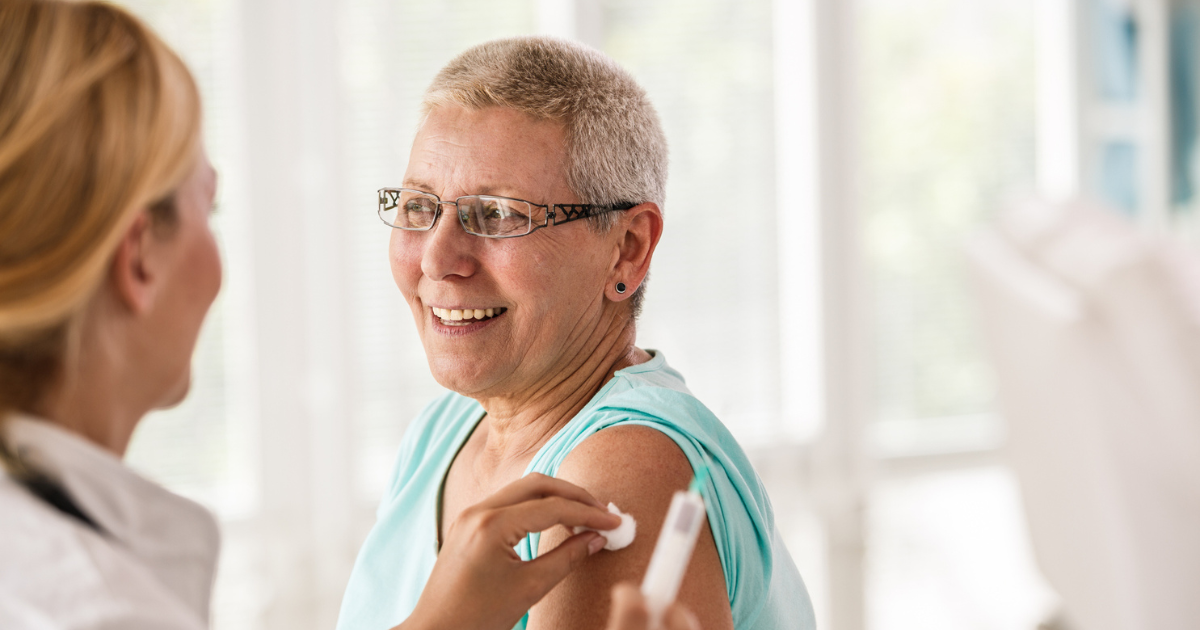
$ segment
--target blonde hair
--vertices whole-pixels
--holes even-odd
[[[69,340],[86,303],[98,289],[120,238],[140,212],[148,211],[156,224],[175,220],[174,191],[193,166],[200,135],[200,99],[194,80],[180,58],[135,17],[120,8],[99,2],[71,2],[60,0],[3,0],[0,4],[0,420],[11,411],[31,411],[52,381],[66,371]]]
[[[601,52],[570,41],[541,36],[501,39],[478,45],[457,56],[437,74],[422,100],[424,116],[441,104],[455,104],[474,110],[497,106],[516,110],[538,119],[558,121],[565,125],[567,140],[566,183],[583,203],[610,206],[622,203],[652,202],[663,208],[668,166],[668,147],[656,112],[645,92],[627,71]],[[613,215],[604,213],[588,220],[600,232],[612,226]],[[634,318],[640,312],[645,281],[629,300]]]

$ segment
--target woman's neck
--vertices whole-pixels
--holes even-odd
[[[119,457],[123,457],[137,424],[151,407],[138,385],[142,380],[133,368],[135,364],[122,349],[127,343],[123,329],[111,326],[102,330],[91,319],[85,320],[74,362],[48,389],[32,412],[43,419],[79,435]]]
[[[634,345],[635,331],[634,323],[630,321],[604,332],[591,351],[574,355],[572,362],[548,375],[544,380],[516,393],[478,399],[487,412],[485,455],[498,464],[529,458],[556,433],[572,419],[619,370],[650,360],[650,355]]]
[[[35,410],[36,414],[43,419],[79,435],[119,457],[123,457],[138,422],[143,414],[126,408],[105,384],[117,387],[120,383],[108,383],[106,379],[93,376],[86,381],[75,383],[76,387],[57,389],[51,392]]]

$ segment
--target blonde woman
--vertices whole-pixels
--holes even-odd
[[[95,2],[4,0],[0,4],[0,465],[0,628],[205,629],[218,547],[218,529],[209,512],[137,475],[120,461],[136,426],[148,411],[178,403],[188,393],[190,361],[200,326],[221,284],[221,263],[208,221],[218,180],[200,143],[201,111],[196,85],[182,61],[139,21],[119,8]],[[510,485],[465,512],[455,523],[421,604],[401,627],[507,628],[605,540],[595,533],[580,534],[555,553],[533,562],[521,562],[511,548],[524,534],[558,524],[608,529],[618,524],[589,494],[565,482],[534,475]],[[645,627],[645,613],[635,590],[620,591],[613,629]],[[672,622],[682,629],[694,621],[677,610]]]

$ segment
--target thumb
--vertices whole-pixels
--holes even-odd
[[[531,591],[536,597],[535,602],[539,600],[563,579],[582,564],[589,556],[604,547],[605,539],[600,535],[590,530],[567,539],[552,551],[524,564],[522,568],[531,587]]]
[[[677,602],[669,607],[664,616],[663,626],[668,630],[700,630],[700,625],[694,614],[689,610]]]
[[[646,630],[649,624],[649,612],[646,607],[645,601],[637,587],[629,583],[620,583],[613,588],[609,623],[606,630]]]

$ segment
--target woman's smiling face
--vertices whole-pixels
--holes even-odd
[[[454,206],[443,206],[443,213],[431,231],[420,232],[395,229],[391,235],[390,262],[395,281],[411,307],[433,376],[446,388],[476,398],[507,395],[537,389],[579,356],[592,352],[603,336],[604,287],[616,261],[617,245],[610,237],[595,233],[584,220],[540,230],[512,239],[490,239],[467,234],[459,223]],[[581,202],[568,187],[565,173],[566,141],[564,126],[501,107],[471,110],[456,106],[439,106],[431,112],[416,136],[403,186],[428,192],[450,201],[464,195],[487,194],[517,198],[540,204]]]

